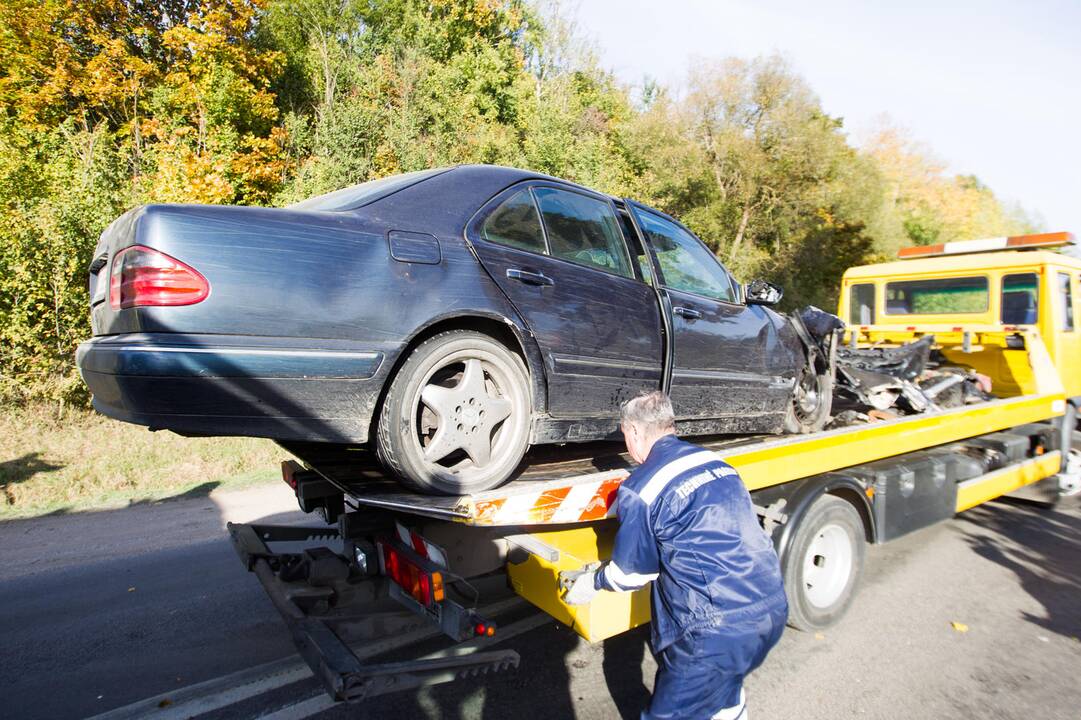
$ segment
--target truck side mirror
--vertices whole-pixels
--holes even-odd
[[[783,289],[775,284],[760,279],[756,279],[749,283],[745,287],[745,300],[748,305],[755,305],[772,306],[778,304],[783,296]]]

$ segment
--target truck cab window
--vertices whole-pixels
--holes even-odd
[[[849,324],[866,325],[875,324],[875,285],[871,282],[851,285],[849,299]]]
[[[1067,331],[1074,331],[1075,325],[1073,311],[1072,290],[1069,273],[1058,272],[1057,275],[1059,290],[1058,295],[1060,299],[1061,319],[1060,329]]]
[[[1001,323],[1009,325],[1032,325],[1037,322],[1038,314],[1038,276],[1034,273],[1005,274],[1002,279],[1001,316]]]
[[[986,277],[974,276],[891,282],[886,284],[886,314],[894,315],[923,314],[953,314],[985,312],[988,308],[989,298],[989,283]]]

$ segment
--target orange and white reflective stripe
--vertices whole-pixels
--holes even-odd
[[[933,245],[908,247],[900,250],[897,257],[904,259],[945,255],[965,254],[1014,249],[1041,247],[1055,247],[1074,244],[1074,235],[1068,232],[1055,232],[1013,236],[1008,236],[941,243]]]
[[[576,480],[573,485],[540,484],[537,488],[499,497],[480,497],[476,499],[472,523],[479,525],[490,525],[567,524],[601,519],[613,515],[616,495],[619,484],[627,477],[628,471],[620,469],[593,474]]]
[[[428,559],[444,568],[448,568],[445,550],[430,542],[417,533],[410,530],[397,521],[396,528],[398,536],[402,543],[409,547],[420,556]]]

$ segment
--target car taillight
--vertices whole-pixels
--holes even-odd
[[[210,286],[205,277],[188,265],[159,251],[140,245],[133,245],[122,250],[113,257],[110,275],[110,304],[115,310],[143,306],[180,306],[196,304],[209,296]]]
[[[388,543],[381,545],[385,572],[390,578],[418,602],[429,607],[435,603],[443,601],[445,596],[442,574],[435,571],[426,571],[417,565],[404,553]]]

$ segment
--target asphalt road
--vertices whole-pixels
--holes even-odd
[[[1075,497],[1052,512],[1020,504],[994,503],[872,551],[856,605],[840,625],[818,635],[787,631],[768,661],[746,684],[754,718],[1081,718],[1081,691],[1076,676],[1081,660],[1081,504]],[[292,654],[292,645],[277,614],[254,578],[243,571],[224,535],[223,521],[265,518],[278,522],[307,519],[289,511],[291,500],[284,486],[116,510],[0,523],[0,718],[64,718],[85,717]],[[590,647],[565,628],[551,621],[507,643],[522,654],[522,667],[516,672],[378,698],[358,708],[337,707],[318,715],[324,718],[594,718],[635,717],[647,699],[655,668],[641,630]],[[253,717],[278,710],[317,691],[308,679],[223,710],[217,717]],[[301,716],[287,709],[278,717]]]

